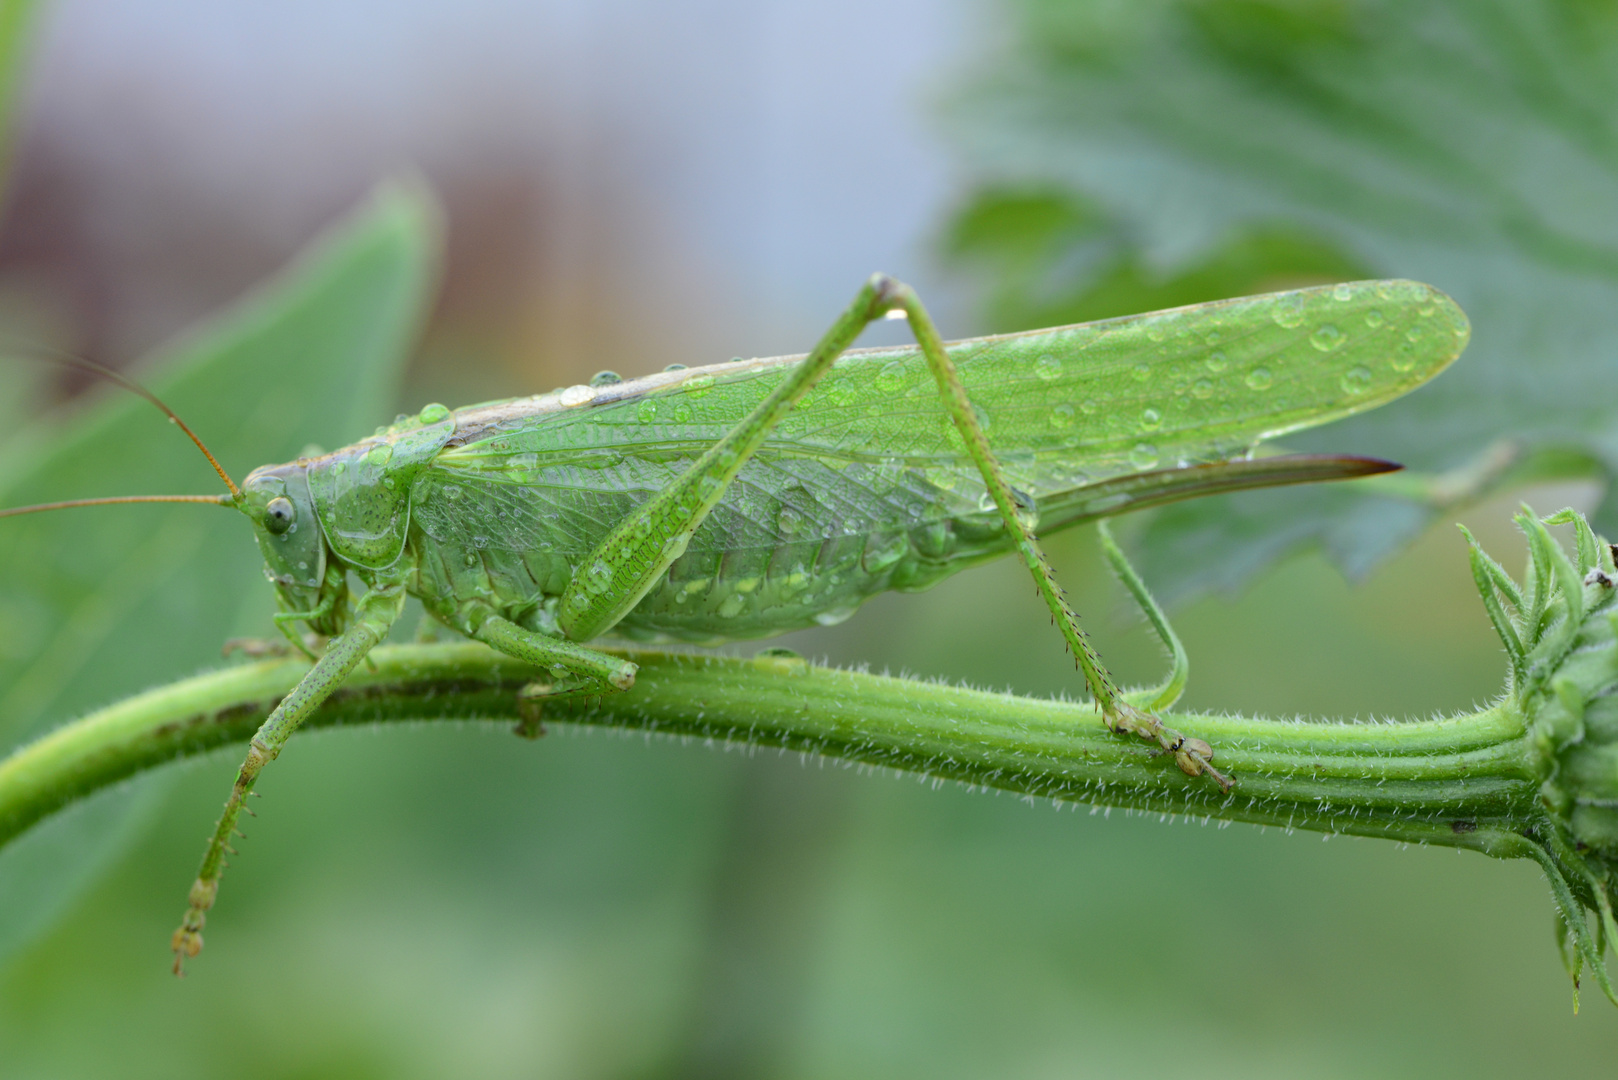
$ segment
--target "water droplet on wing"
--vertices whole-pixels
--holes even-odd
[[[876,385],[879,391],[889,394],[897,393],[903,390],[909,381],[908,372],[904,363],[896,360],[888,363],[881,368],[876,378]]]
[[[1244,381],[1249,388],[1258,391],[1265,391],[1273,385],[1273,374],[1268,368],[1260,366],[1249,372]]]
[[[1334,324],[1323,324],[1310,335],[1310,342],[1313,347],[1322,352],[1332,352],[1344,344],[1347,336]]]
[[[1273,302],[1272,318],[1275,323],[1285,329],[1295,329],[1304,322],[1304,296],[1300,293],[1283,294]]]
[[[1372,379],[1372,373],[1369,368],[1362,365],[1357,365],[1344,373],[1340,380],[1340,386],[1345,393],[1352,394],[1360,394],[1369,389]]]

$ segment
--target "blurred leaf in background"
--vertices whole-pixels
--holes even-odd
[[[149,505],[68,510],[9,520],[0,531],[0,749],[8,749],[82,711],[218,662],[220,644],[233,634],[265,635],[272,601],[250,533],[239,515],[198,506]],[[437,226],[432,200],[414,184],[389,184],[279,277],[135,373],[192,426],[237,480],[256,465],[289,460],[312,442],[351,442],[382,420],[436,284]],[[11,444],[0,468],[0,505],[15,506],[67,498],[125,494],[214,493],[222,486],[204,458],[148,404],[134,395],[112,389],[67,422],[48,417]],[[94,876],[94,865],[128,846],[130,823],[168,777],[147,778],[51,822],[0,853],[0,957],[21,943]]]
[[[1095,318],[1311,282],[1370,276],[1417,277],[1451,293],[1474,320],[1469,353],[1436,383],[1391,406],[1289,441],[1295,448],[1371,452],[1429,471],[1489,462],[1489,446],[1508,438],[1528,452],[1538,475],[1613,477],[1618,462],[1618,256],[1618,8],[1582,0],[1447,2],[1443,0],[1158,0],[1136,3],[1011,0],[1013,35],[952,100],[953,130],[981,182],[947,236],[950,255],[991,272],[995,330]],[[1319,541],[1351,572],[1363,572],[1433,517],[1428,507],[1335,488],[1201,500],[1157,514],[1143,536],[1146,578],[1168,594],[1234,584],[1290,549]],[[1618,534],[1618,500],[1606,500],[1597,527]]]

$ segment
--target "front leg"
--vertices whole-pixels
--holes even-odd
[[[374,588],[360,599],[353,624],[336,639],[292,691],[278,704],[250,742],[249,748],[190,892],[189,906],[180,928],[173,934],[174,973],[183,974],[183,960],[196,956],[203,946],[202,931],[207,913],[215,901],[226,854],[247,797],[263,767],[274,758],[303,721],[321,705],[386,634],[402,610],[405,597],[403,584],[390,583]]]

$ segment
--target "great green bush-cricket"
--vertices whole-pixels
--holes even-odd
[[[1109,729],[1153,741],[1187,773],[1229,790],[1208,743],[1185,737],[1123,699],[1057,587],[1035,536],[1106,515],[1217,491],[1362,476],[1398,467],[1372,458],[1321,455],[1252,456],[1259,441],[1373,408],[1422,384],[1460,355],[1470,331],[1451,299],[1423,284],[1400,281],[1357,282],[1219,302],[1068,327],[945,343],[909,287],[876,274],[810,354],[674,370],[626,382],[606,372],[585,386],[454,410],[435,404],[335,453],[255,469],[239,487],[215,461],[229,495],[143,496],[53,504],[49,508],[123,501],[196,501],[235,507],[251,521],[278,599],[277,626],[314,664],[253,737],[173,938],[176,972],[197,953],[242,806],[263,767],[390,629],[411,594],[434,620],[548,673],[524,693],[532,701],[614,693],[634,684],[635,663],[588,646],[601,635],[711,643],[761,637],[843,619],[879,591],[921,589],[966,566],[1014,551],[1028,568]],[[907,318],[917,346],[845,351],[867,324],[882,317]],[[326,644],[317,657],[295,623]],[[350,576],[365,588],[351,603]]]

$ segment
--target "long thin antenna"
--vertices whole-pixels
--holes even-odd
[[[79,499],[4,509],[0,509],[0,518],[66,508],[131,503],[156,502],[169,503],[199,503],[235,507],[235,498],[229,495],[161,495],[157,496],[122,496]]]
[[[120,386],[148,400],[168,417],[169,421],[179,427],[204,455],[231,492],[232,502],[242,498],[242,492],[202,441],[174,411],[151,391],[116,370],[90,359],[53,350],[40,350],[30,356],[68,368],[88,371],[106,378]],[[97,500],[84,500],[59,505],[79,505],[96,504]],[[151,497],[163,501],[181,501],[179,497]],[[197,501],[204,497],[198,497],[187,501]]]

